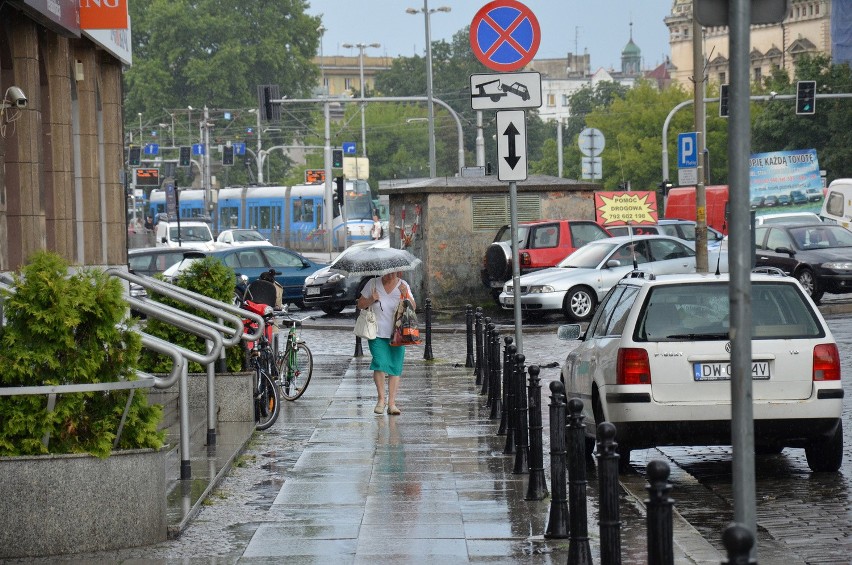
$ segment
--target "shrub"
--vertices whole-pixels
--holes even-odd
[[[127,304],[123,298],[121,282],[96,269],[83,269],[69,276],[67,263],[55,254],[42,251],[34,254],[30,263],[15,275],[15,293],[3,292],[6,325],[0,328],[0,385],[13,387],[94,383],[134,380],[141,347],[140,337],[125,322]],[[131,391],[99,392],[58,394],[54,411],[47,411],[47,395],[0,396],[0,455],[10,456],[55,453],[88,453],[105,458],[112,450],[118,426]],[[149,406],[145,390],[135,390],[118,445],[118,449],[157,448],[162,447],[164,434],[156,430],[163,414],[160,406]],[[41,443],[47,433],[50,437],[48,448]]]
[[[222,302],[232,303],[235,289],[236,277],[233,270],[215,258],[205,257],[194,262],[175,279],[175,285]],[[152,317],[147,320],[145,332],[190,350],[203,354],[206,346],[205,339]],[[141,362],[142,369],[151,372],[168,372],[172,365],[170,357],[150,351],[143,351]],[[239,347],[232,347],[227,349],[226,358],[228,370],[235,372],[243,369],[243,349]],[[156,296],[157,301],[206,319],[215,319],[215,317],[200,310],[188,307],[183,303],[164,296]],[[195,362],[189,362],[188,372],[202,372],[207,370]]]

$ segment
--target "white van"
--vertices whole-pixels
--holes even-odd
[[[837,223],[848,229],[852,226],[852,180],[851,178],[833,180],[827,190],[820,215],[825,221]]]
[[[181,247],[206,251],[215,249],[214,239],[208,223],[199,221],[181,221],[178,227],[178,223],[160,219],[156,226],[156,246],[161,247]]]

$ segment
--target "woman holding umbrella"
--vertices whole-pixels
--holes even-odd
[[[373,412],[381,415],[387,405],[387,414],[398,415],[402,412],[396,405],[396,398],[403,366],[405,347],[390,345],[394,322],[394,314],[399,303],[405,296],[411,303],[412,307],[416,308],[408,283],[401,278],[401,273],[395,271],[373,279],[365,286],[357,303],[357,308],[364,309],[372,307],[377,320],[377,337],[368,342],[372,360],[370,367],[373,371],[374,380],[377,391],[378,400]],[[387,403],[385,393],[385,376],[389,377],[388,386]]]

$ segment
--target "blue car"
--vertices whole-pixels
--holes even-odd
[[[306,277],[327,265],[315,262],[291,250],[281,247],[265,245],[254,245],[203,252],[187,253],[184,260],[166,270],[163,274],[168,280],[187,268],[192,260],[206,256],[215,257],[232,269],[238,275],[245,275],[250,283],[259,278],[261,274],[272,269],[276,271],[275,280],[284,287],[282,302],[293,303],[301,307],[303,298],[302,291]]]

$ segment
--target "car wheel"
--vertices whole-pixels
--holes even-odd
[[[495,242],[490,245],[486,251],[485,262],[485,267],[487,275],[490,281],[503,283],[512,277],[512,255],[511,248],[507,242]]]
[[[823,291],[819,287],[818,282],[812,270],[808,268],[803,268],[796,274],[796,278],[808,294],[817,305],[820,301],[823,295]]]
[[[563,307],[564,313],[569,320],[578,322],[590,319],[594,312],[597,300],[593,291],[586,287],[576,287],[569,290],[566,294]]]
[[[842,423],[838,422],[833,434],[829,437],[816,440],[805,447],[805,452],[808,465],[813,472],[834,472],[838,471],[842,463],[843,455],[843,440]]]
[[[345,306],[339,305],[335,305],[333,306],[329,305],[319,307],[321,310],[328,315],[336,315],[341,313]]]
[[[301,300],[297,300],[292,303],[300,310],[305,310],[307,309],[305,303]]]

